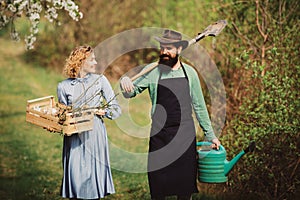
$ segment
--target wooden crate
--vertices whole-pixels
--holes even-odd
[[[61,133],[67,136],[85,131],[92,130],[93,128],[93,120],[94,116],[93,112],[87,110],[75,112],[68,110],[66,106],[59,106],[55,101],[54,96],[48,96],[40,98],[27,101],[26,116],[26,121],[28,122],[44,128],[50,131]],[[61,120],[62,113],[62,109],[64,109],[64,120]]]

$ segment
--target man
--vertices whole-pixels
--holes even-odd
[[[142,76],[133,82],[126,76],[121,79],[120,83],[123,90],[123,95],[127,98],[133,97],[147,89],[148,89],[152,103],[152,121],[149,145],[148,168],[148,179],[150,188],[151,198],[156,200],[165,199],[166,196],[177,195],[177,199],[184,200],[191,199],[192,193],[198,192],[196,183],[197,169],[196,134],[191,110],[194,110],[198,121],[205,134],[206,139],[213,143],[213,148],[219,148],[220,143],[213,131],[202,92],[199,79],[195,70],[190,66],[184,63],[179,60],[179,53],[188,46],[188,41],[183,40],[180,33],[170,30],[165,30],[162,37],[156,37],[155,39],[160,42],[160,58],[156,68]],[[153,63],[145,67],[145,70],[153,65]]]

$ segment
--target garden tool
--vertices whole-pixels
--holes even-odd
[[[199,150],[197,150],[199,158],[198,159],[198,179],[200,182],[211,183],[220,183],[227,182],[228,178],[227,176],[239,159],[248,152],[253,152],[256,146],[254,141],[252,141],[247,148],[243,150],[238,154],[230,161],[226,160],[226,152],[225,148],[221,145],[220,146],[219,150],[218,150],[211,148],[212,143],[210,142],[197,142],[197,146],[200,147]]]

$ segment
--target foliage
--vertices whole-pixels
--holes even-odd
[[[30,26],[29,35],[25,37],[26,49],[33,49],[34,47],[33,45],[36,40],[37,35],[39,30],[40,16],[44,10],[44,17],[51,23],[55,22],[55,23],[59,24],[58,17],[58,11],[63,10],[67,11],[69,15],[73,20],[77,21],[82,18],[82,14],[79,10],[78,6],[74,2],[73,0],[12,0],[14,1],[8,0],[0,0],[0,29],[5,28],[10,22],[10,26],[11,30],[10,32],[12,40],[20,40],[19,32],[17,31],[14,23],[16,19],[21,17],[25,15],[26,19],[27,17],[30,22]]]
[[[192,38],[217,18],[210,20],[207,10],[203,9],[203,5],[208,7],[210,1],[204,1],[201,3],[194,1],[170,1],[156,0],[150,1],[130,0],[126,1],[96,0],[89,1],[79,1],[80,9],[84,16],[79,23],[72,21],[67,17],[63,17],[61,22],[63,26],[55,27],[51,24],[45,24],[42,31],[46,34],[41,34],[34,50],[27,52],[26,56],[30,62],[37,61],[42,65],[57,69],[60,71],[69,52],[76,46],[84,44],[95,46],[118,33],[127,30],[144,27],[158,27],[175,29]],[[117,59],[114,63],[110,63],[105,73],[114,79],[118,79],[122,75],[133,67],[144,63],[148,63],[157,58],[155,50],[147,49],[141,49],[133,52],[129,52]],[[106,54],[108,55],[113,54],[114,48],[108,48]],[[128,44],[134,44],[135,40],[127,40]]]
[[[236,100],[236,111],[233,115],[231,120],[226,128],[226,133],[223,137],[223,144],[233,149],[248,145],[250,140],[255,140],[257,144],[256,153],[248,156],[231,177],[229,191],[242,191],[246,195],[252,194],[264,199],[291,199],[299,195],[299,186],[300,182],[299,171],[299,150],[300,145],[299,112],[300,107],[299,92],[300,79],[299,54],[299,44],[295,42],[295,38],[299,38],[299,18],[295,17],[299,11],[299,4],[295,1],[285,1],[275,2],[267,0],[263,1],[251,1],[247,3],[236,5],[232,9],[226,8],[222,11],[231,17],[232,30],[236,43],[232,44],[232,52],[228,52],[228,56],[232,56],[228,68],[231,84],[229,91],[231,98]],[[236,58],[236,51],[242,52],[240,56]]]
[[[40,97],[55,94],[56,84],[64,78],[53,71],[31,63],[30,64],[23,62],[21,55],[25,52],[20,43],[11,43],[11,41],[0,38],[0,52],[2,56],[0,58],[0,68],[2,72],[0,75],[0,87],[1,91],[0,102],[0,167],[0,199],[37,200],[55,200],[62,199],[60,196],[60,189],[62,174],[62,162],[61,164],[63,139],[59,134],[49,133],[41,128],[26,122],[25,117],[26,101]],[[113,169],[112,172],[116,193],[108,196],[104,199],[115,200],[133,200],[131,199],[145,200],[150,199],[149,189],[147,179],[147,173],[128,173]],[[113,120],[105,120],[110,142],[127,151],[132,152],[146,152],[148,148],[148,141],[125,134],[120,130]],[[146,93],[142,99],[136,98],[134,104],[139,106],[131,106],[133,119],[142,125],[148,124],[148,114],[139,112],[142,108],[147,110],[144,102],[149,100]],[[195,194],[192,199],[204,199],[202,194]],[[204,196],[205,199],[220,199],[208,194]]]
[[[227,114],[226,125],[222,131],[221,141],[227,150],[229,160],[237,151],[247,146],[251,140],[256,140],[257,148],[254,153],[246,154],[229,175],[229,183],[222,185],[200,185],[200,191],[220,197],[224,194],[233,193],[239,198],[252,199],[295,199],[300,196],[299,185],[299,147],[299,112],[300,108],[299,91],[300,80],[299,53],[299,4],[297,0],[261,0],[239,1],[226,0],[204,1],[186,1],[180,0],[170,1],[158,0],[148,1],[130,0],[126,1],[116,0],[93,0],[79,2],[80,9],[85,17],[76,23],[68,17],[61,15],[62,26],[58,27],[41,19],[39,40],[35,44],[36,48],[25,53],[26,60],[32,64],[36,62],[41,66],[47,66],[51,68],[61,69],[65,58],[74,46],[85,44],[94,46],[108,38],[125,30],[142,27],[165,27],[180,31],[191,38],[213,21],[220,19],[228,20],[228,25],[218,37],[213,39],[206,39],[200,42],[208,51],[216,63],[223,78],[226,90],[227,100]],[[109,198],[150,198],[143,193],[148,192],[145,173],[139,176],[115,172],[119,194]],[[105,72],[111,80],[118,78],[136,65],[153,60],[158,54],[154,51],[137,50],[122,56],[109,66]],[[140,142],[130,137],[124,137],[115,130],[113,125],[108,125],[109,132],[113,133],[110,139],[130,148],[136,149],[138,143],[146,149],[147,142]],[[38,83],[24,88],[21,94],[31,94],[28,89],[39,87]],[[142,120],[146,118],[139,113],[137,118]],[[107,48],[107,55],[111,54],[112,49]],[[28,68],[32,71],[42,70],[38,68],[34,69]],[[12,92],[20,95],[19,91]],[[41,86],[45,89],[46,84]],[[22,80],[20,76],[17,80]],[[9,79],[5,79],[7,84]],[[127,41],[132,43],[136,41]]]

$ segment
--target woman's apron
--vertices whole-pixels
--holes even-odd
[[[195,128],[192,116],[192,110],[190,92],[188,78],[184,68],[183,69],[185,77],[162,79],[160,74],[158,83],[156,108],[152,118],[151,135],[149,145],[148,168],[148,179],[152,198],[173,195],[184,195],[198,192],[196,184],[197,169],[196,146],[196,137]]]

